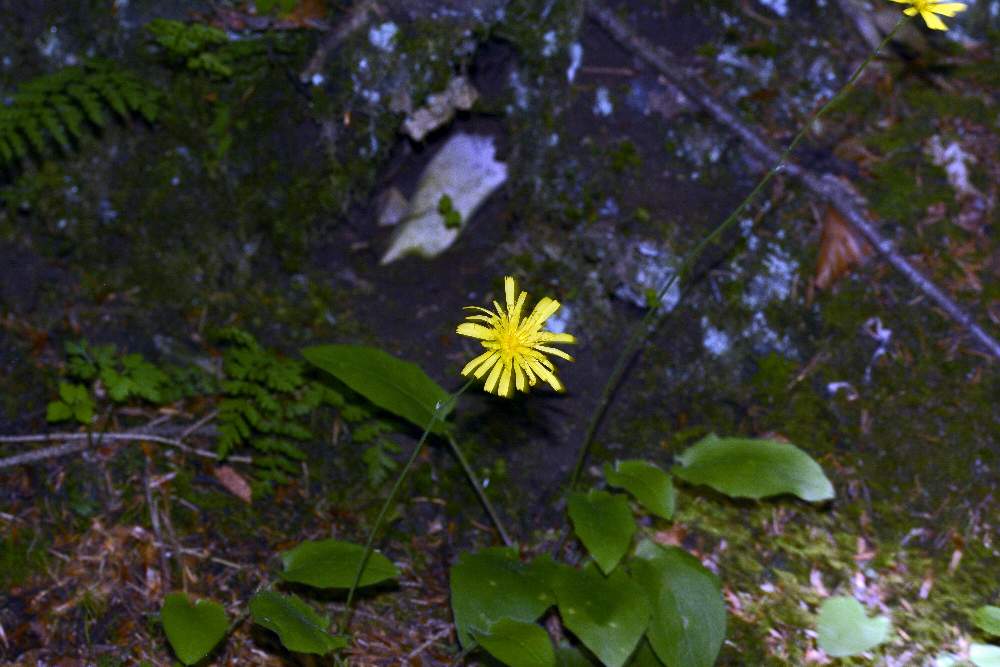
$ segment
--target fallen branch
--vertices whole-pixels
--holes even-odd
[[[821,175],[794,163],[781,161],[781,153],[773,148],[761,135],[744,123],[700,81],[698,73],[682,64],[666,50],[651,43],[636,33],[611,11],[598,2],[592,0],[587,7],[588,15],[617,41],[651,65],[686,96],[737,135],[747,145],[758,160],[768,164],[781,164],[783,172],[799,180],[806,188],[838,210],[845,219],[858,230],[885,259],[920,291],[932,300],[994,357],[1000,361],[1000,344],[938,286],[925,276],[894,248],[892,243],[882,235],[864,212],[862,199],[850,185],[829,174]]]
[[[21,443],[63,441],[64,444],[40,449],[0,459],[0,469],[73,454],[89,448],[88,441],[90,433],[52,433],[47,434],[13,435],[0,435],[0,443]],[[219,461],[219,456],[213,452],[189,446],[179,440],[151,433],[135,432],[133,433],[105,433],[99,436],[101,441],[152,442],[169,446],[191,454]],[[242,463],[252,463],[252,458],[247,456],[228,456],[227,461]]]
[[[343,21],[323,39],[306,67],[300,74],[300,81],[304,83],[311,82],[314,76],[322,72],[328,55],[334,50],[352,34],[366,25],[369,19],[369,14],[373,11],[379,11],[375,0],[360,0],[356,6],[351,9]]]

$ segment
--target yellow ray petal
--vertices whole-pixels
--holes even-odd
[[[459,325],[456,330],[456,333],[478,339],[485,340],[495,339],[497,336],[495,329],[486,327],[482,325],[469,322],[466,322]]]
[[[573,361],[573,357],[567,353],[559,349],[546,346],[542,345],[537,345],[533,348],[541,352],[553,355],[559,357],[568,361]]]
[[[499,364],[500,360],[500,354],[496,351],[491,351],[491,356],[487,358],[485,362],[478,368],[474,374],[476,378],[482,378],[485,373]]]
[[[536,305],[528,319],[525,322],[525,326],[529,323],[536,328],[540,327],[551,315],[557,311],[560,306],[559,302],[548,297],[543,297]]]
[[[954,17],[958,13],[966,10],[967,6],[963,3],[943,2],[931,6],[930,10],[935,13],[950,17]]]
[[[510,397],[512,394],[511,386],[512,374],[511,372],[512,368],[511,362],[507,361],[503,363],[503,368],[498,387],[498,395],[505,397]]]
[[[466,376],[473,370],[488,359],[492,355],[497,354],[493,351],[487,351],[472,360],[462,369],[461,374],[462,376]]]
[[[513,277],[507,276],[504,281],[505,293],[505,297],[507,308],[507,313],[509,314],[514,310],[516,291],[516,285]]]
[[[521,313],[527,296],[527,292],[521,292],[513,308],[509,314],[510,324],[512,328],[517,329],[519,325]]]
[[[921,17],[923,18],[928,28],[935,30],[946,31],[947,27],[935,14],[928,10],[925,10],[920,12]]]
[[[571,334],[565,333],[555,333],[547,331],[542,331],[535,335],[536,342],[543,343],[560,343],[575,344],[577,341],[575,337]]]
[[[503,363],[496,363],[486,380],[484,388],[487,393],[493,393],[495,387],[504,367]]]
[[[515,363],[513,367],[515,375],[515,381],[516,389],[523,392],[527,391],[525,374],[520,364]]]

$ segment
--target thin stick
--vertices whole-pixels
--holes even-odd
[[[460,449],[454,437],[450,433],[447,438],[452,451],[458,460],[481,502],[505,545],[509,547],[513,545],[513,543],[493,506],[487,497],[481,483]]]
[[[150,523],[156,539],[156,547],[159,554],[163,590],[169,590],[171,581],[170,574],[170,567],[160,522],[159,514],[155,500],[152,493],[151,480],[152,474],[150,458],[146,458],[143,482],[144,482],[145,495],[150,517]]]
[[[300,80],[305,83],[310,81],[314,76],[322,71],[329,53],[336,49],[352,34],[366,25],[368,21],[369,15],[372,11],[378,11],[378,6],[374,0],[360,0],[349,12],[345,18],[321,43],[310,60],[307,66],[300,75]]]
[[[167,445],[201,457],[219,460],[219,456],[213,452],[189,446],[179,440],[149,433],[136,432],[134,433],[104,433],[100,438],[105,441],[147,441]],[[45,442],[57,440],[67,441],[88,440],[88,433],[53,433],[49,434],[11,435],[0,435],[0,443],[14,443]],[[18,464],[15,459],[37,453],[31,452],[0,460],[0,468]],[[242,463],[252,463],[252,458],[248,456],[228,456],[227,461]],[[65,451],[25,460],[27,462],[69,454],[74,451]],[[41,452],[46,450],[37,450]]]
[[[852,88],[863,71],[893,37],[907,17],[901,17],[894,28],[860,66],[841,90],[810,117],[785,151],[779,154],[762,136],[741,121],[738,115],[717,99],[690,69],[681,64],[665,50],[652,44],[637,34],[608,9],[593,1],[588,4],[588,14],[615,39],[645,60],[674,85],[716,119],[740,137],[761,161],[777,165],[764,177],[763,184],[780,171],[799,179],[805,187],[835,207],[897,271],[934,302],[993,356],[1000,361],[1000,343],[984,329],[938,286],[926,277],[893,247],[892,243],[881,234],[865,213],[859,197],[851,188],[831,175],[821,175],[788,161],[788,157],[814,123],[841,97]],[[718,227],[712,241],[723,231]]]
[[[89,445],[85,442],[73,442],[39,449],[23,453],[0,459],[0,469],[37,462],[44,460],[66,456],[80,452],[88,449]]]

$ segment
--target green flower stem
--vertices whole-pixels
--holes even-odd
[[[481,483],[460,449],[454,437],[450,433],[447,437],[448,442],[455,456],[458,460],[475,491],[480,501],[483,505],[506,547],[512,546],[513,542],[503,525],[497,513],[487,497]]]
[[[599,398],[596,409],[592,412],[567,489],[572,490],[577,485],[597,428],[608,408],[611,395],[618,386],[624,373],[637,349],[645,339],[659,325],[660,311],[663,297],[679,278],[686,277],[693,265],[708,245],[714,242],[737,221],[739,216],[773,178],[785,168],[787,159],[816,121],[822,117],[834,103],[851,90],[862,73],[893,37],[908,18],[903,15],[874,51],[864,60],[844,86],[828,101],[810,116],[781,155],[777,163],[771,168],[727,218],[707,235],[690,251],[686,254],[680,267],[658,291],[654,301],[641,321],[633,326],[628,342],[619,355]]]
[[[375,523],[368,536],[363,556],[360,562],[346,600],[346,606],[340,625],[340,632],[346,632],[351,619],[353,600],[364,570],[371,556],[374,541],[383,523],[389,508],[394,501],[404,481],[423,448],[423,446],[435,424],[442,420],[442,416],[447,413],[461,395],[471,386],[476,378],[472,378],[456,392],[437,405],[424,431],[406,463],[396,480],[389,494],[380,510]]]

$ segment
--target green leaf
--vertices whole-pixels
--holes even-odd
[[[87,397],[87,392],[85,387],[65,382],[60,382],[59,387],[59,394],[61,399],[67,404],[72,405],[83,400]]]
[[[554,586],[561,618],[568,629],[608,667],[622,667],[629,658],[648,626],[651,611],[645,593],[623,570],[616,570],[606,578],[592,565],[583,570],[561,569]]]
[[[504,618],[530,623],[536,621],[555,601],[550,589],[550,572],[558,567],[549,559],[539,559],[531,565],[520,562],[514,549],[488,549],[477,553],[463,553],[450,571],[450,584],[453,612],[460,642],[464,648],[471,645],[473,632],[488,633],[495,623]]]
[[[579,649],[573,646],[566,644],[562,644],[556,650],[556,663],[557,667],[595,667],[596,663]]]
[[[679,465],[672,470],[676,476],[692,484],[703,484],[731,497],[760,498],[788,493],[812,502],[833,499],[834,493],[832,485],[816,462],[796,446],[775,441],[733,438],[719,438],[711,434],[678,456]]]
[[[629,548],[636,527],[634,519],[624,496],[591,489],[590,493],[572,493],[568,501],[568,512],[573,523],[576,534],[605,574],[611,573]]]
[[[726,611],[718,579],[702,565],[698,559],[682,549],[674,547],[663,547],[645,540],[639,546],[631,563],[634,579],[649,597],[653,611],[647,635],[654,651],[662,662],[673,667],[711,667],[715,662],[726,634]]]
[[[88,397],[87,400],[80,402],[73,406],[73,416],[80,424],[89,424],[93,416],[94,403]]]
[[[820,607],[817,625],[819,647],[832,657],[843,657],[856,655],[875,647],[888,639],[891,626],[889,618],[882,616],[871,618],[867,617],[862,604],[853,598],[840,596],[828,598]]]
[[[632,655],[626,666],[627,667],[664,667],[665,663],[661,661],[652,648],[647,635],[647,639],[643,640]]]
[[[609,485],[626,490],[644,507],[651,512],[665,519],[671,519],[675,509],[675,493],[670,476],[654,464],[641,460],[616,461],[613,468],[609,465],[605,464],[605,476]]]
[[[255,595],[249,603],[250,613],[254,621],[265,628],[277,633],[282,644],[291,651],[323,655],[348,645],[348,638],[341,636],[330,635],[326,630],[329,625],[328,621],[318,615],[301,599],[293,595],[283,595],[270,591],[264,591]]]
[[[186,594],[177,592],[166,595],[161,611],[161,618],[167,638],[178,659],[186,665],[192,665],[205,658],[227,633],[228,621],[224,608],[218,603],[207,599],[202,599],[192,604]]]
[[[285,581],[300,583],[319,588],[351,588],[364,553],[364,546],[332,539],[317,541],[304,541],[290,551],[284,552],[281,556],[284,568],[280,575]],[[381,554],[373,551],[366,564],[359,586],[369,586],[398,576],[399,572],[395,565]]]
[[[438,404],[442,405],[442,412],[432,428],[432,432],[440,434],[446,431],[444,420],[452,407],[449,394],[413,363],[403,361],[375,348],[351,345],[325,345],[303,349],[302,353],[306,360],[332,375],[379,407],[406,419],[421,429],[427,428]]]
[[[974,643],[969,647],[969,660],[977,667],[1000,667],[1000,647],[994,645]]]
[[[973,618],[975,625],[983,631],[995,636],[1000,636],[1000,607],[992,606],[982,606],[975,611]]]
[[[473,632],[474,639],[489,653],[510,667],[555,667],[555,653],[549,636],[543,628],[533,623],[528,623],[507,618],[502,618],[492,625],[488,633]]]
[[[68,420],[73,416],[73,411],[71,407],[62,401],[54,401],[47,404],[46,419],[49,422],[56,422]]]

